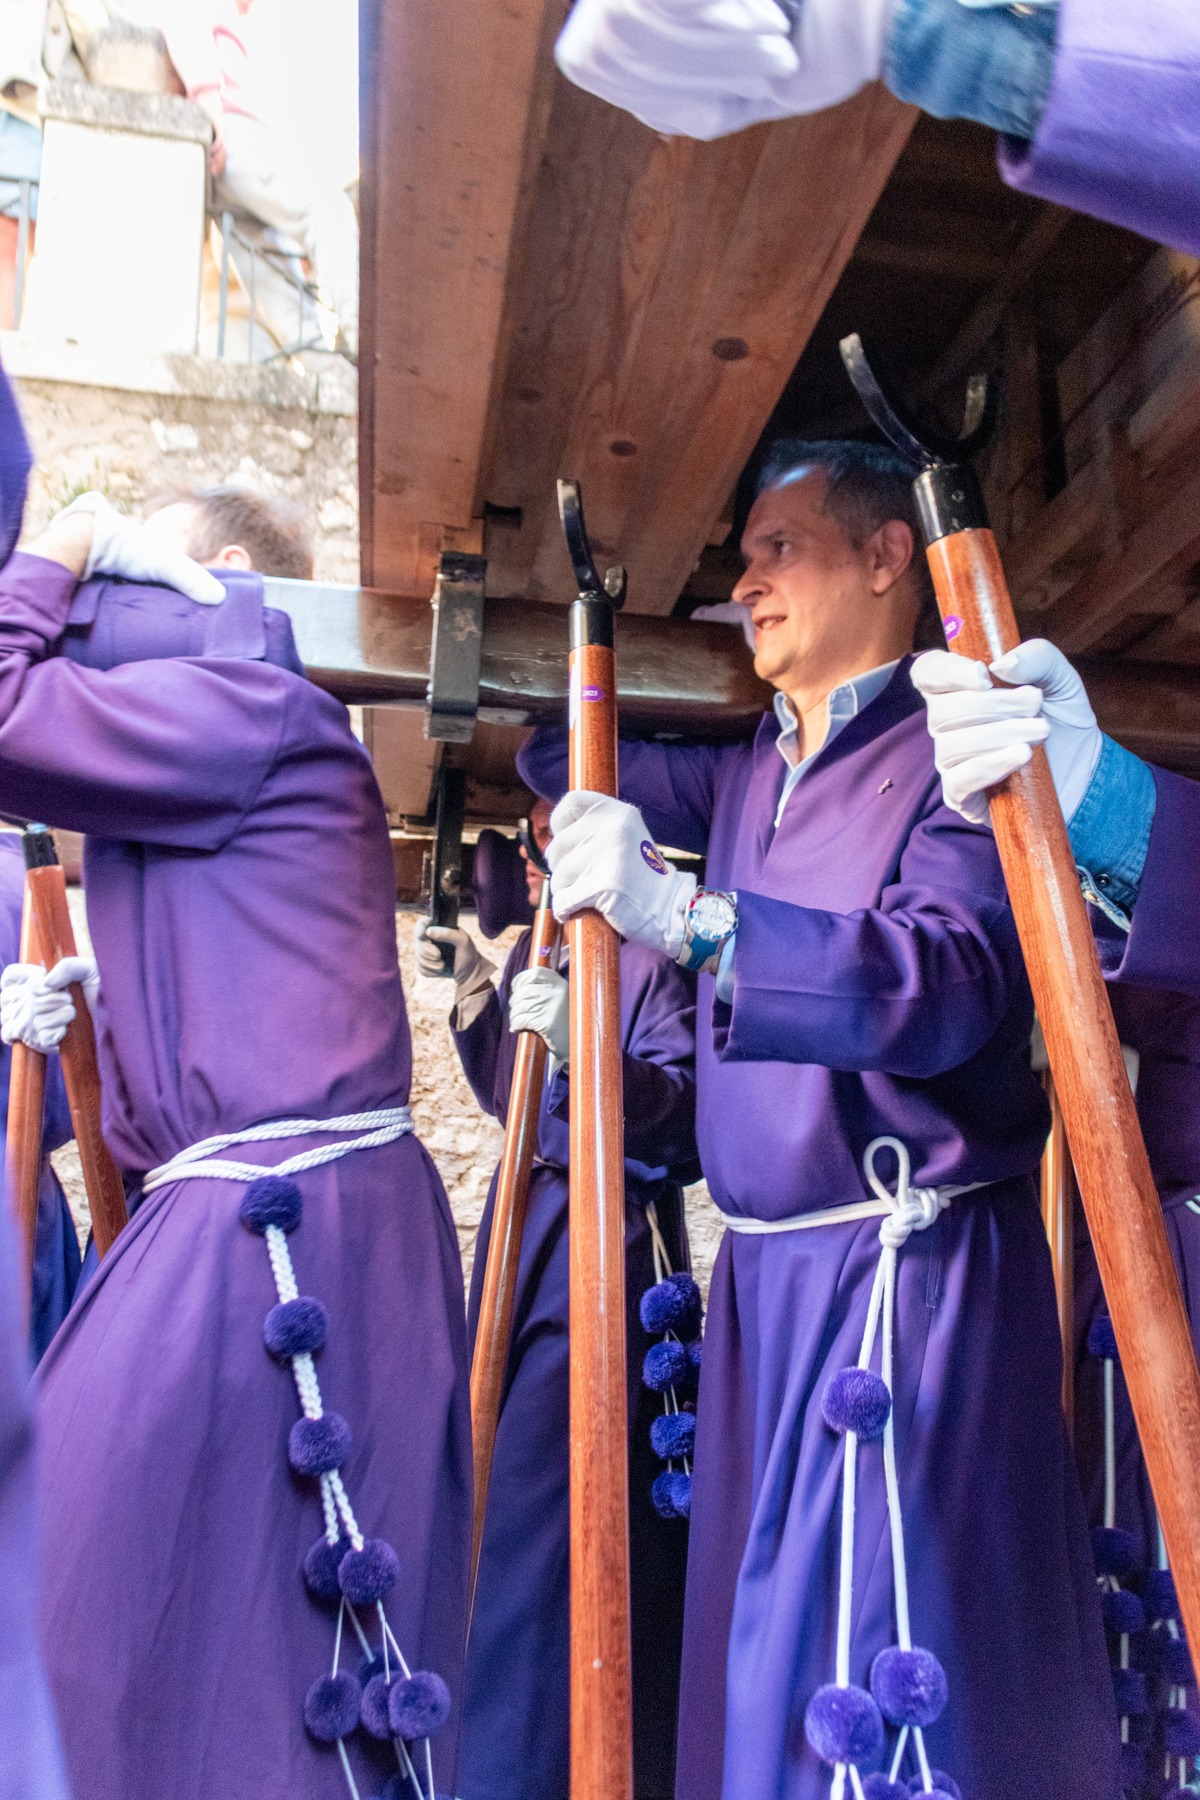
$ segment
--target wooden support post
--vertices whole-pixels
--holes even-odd
[[[1200,1644],[1200,1372],[1066,830],[1045,754],[1039,746],[1031,763],[992,792],[990,814],[1120,1353],[1120,1357],[1179,1594],[1182,1619],[1189,1641]],[[954,651],[989,664],[1020,641],[1000,557],[969,468],[940,464],[921,473],[915,486],[926,528],[929,561],[947,638]]]
[[[624,1231],[624,1136],[620,1007],[619,939],[599,913],[590,910],[570,919],[570,1172],[569,1177],[571,1800],[633,1800]],[[570,543],[572,508],[578,534],[572,551],[580,592],[570,611],[569,708],[569,788],[617,794],[617,746],[613,592],[580,563],[579,544],[590,563],[575,484],[559,483],[559,504]],[[623,597],[624,572],[613,584]]]
[[[1041,1199],[1043,1220],[1051,1250],[1063,1355],[1062,1392],[1064,1414],[1069,1434],[1073,1437],[1074,1413],[1074,1211],[1076,1183],[1063,1117],[1052,1077],[1047,1070],[1044,1080],[1051,1111],[1051,1128],[1041,1164]]]
[[[513,1074],[471,1372],[470,1393],[473,1441],[474,1503],[470,1595],[473,1602],[495,1442],[510,1344],[512,1317],[544,1081],[547,1052],[544,1040],[535,1032],[519,1033]],[[549,905],[549,881],[544,881],[533,928],[528,967],[556,969],[561,933]]]
[[[19,1042],[11,1046],[6,1145],[6,1174],[10,1203],[13,1209],[23,1250],[23,1301],[28,1317],[36,1232],[41,1167],[46,1071],[46,1057]],[[19,954],[22,963],[43,962],[27,881],[22,914]]]
[[[60,1045],[64,1081],[91,1213],[93,1234],[99,1256],[105,1255],[128,1218],[121,1177],[101,1134],[101,1092],[93,1026],[82,986],[74,983],[69,989],[76,1011]],[[65,878],[56,856],[52,836],[43,826],[32,826],[24,834],[27,868],[26,885],[45,966],[52,969],[61,959],[77,954],[66,892]]]

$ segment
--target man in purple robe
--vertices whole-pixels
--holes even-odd
[[[524,931],[508,957],[498,989],[466,932],[429,928],[428,937],[455,946],[456,995],[451,1024],[464,1071],[482,1108],[506,1121],[519,1029],[538,1029],[550,1049],[522,1248],[508,1370],[498,1429],[467,1655],[457,1791],[469,1800],[565,1800],[569,1789],[568,1164],[567,971],[529,970],[530,931]],[[643,1359],[654,1342],[639,1316],[642,1297],[668,1270],[685,1271],[689,1262],[680,1183],[695,1177],[694,983],[678,966],[634,943],[623,943],[620,958],[625,1137],[627,1342],[629,1353],[630,1485],[635,1790],[640,1800],[668,1800],[673,1791],[687,1528],[680,1517],[659,1516],[651,1495],[664,1466],[652,1449],[651,1430],[664,1410],[663,1396],[642,1384]],[[476,1334],[496,1190],[494,1177],[476,1245],[468,1317],[471,1340]],[[481,890],[476,855],[476,905],[494,930],[509,924]],[[542,800],[529,821],[539,849],[548,844],[550,807]],[[526,861],[529,898],[536,901],[543,876]]]
[[[43,1134],[43,1157],[39,1180],[37,1217],[30,1299],[30,1348],[34,1361],[41,1357],[68,1310],[79,1278],[81,1261],[77,1236],[66,1197],[48,1156],[74,1136],[58,1055],[47,1057]],[[18,963],[25,882],[25,864],[20,836],[12,831],[0,833],[0,971]],[[11,1071],[11,1049],[6,1040],[0,1052],[0,1094],[6,1115]]]
[[[0,574],[0,810],[84,832],[89,919],[101,980],[97,1017],[106,1138],[131,1192],[131,1221],[81,1293],[40,1366],[37,1384],[44,1533],[43,1643],[75,1789],[89,1800],[413,1794],[449,1787],[459,1683],[470,1514],[469,1430],[459,1256],[444,1189],[408,1118],[411,1047],[396,956],[393,865],[379,790],[343,707],[303,679],[285,617],[263,608],[260,577],[226,568],[220,582],[186,560],[196,508],[142,529],[73,508]],[[104,540],[102,566],[143,569],[142,584],[79,580]],[[195,598],[152,584],[155,570],[179,570]]]
[[[0,1588],[5,1596],[0,1612],[0,1793],[8,1800],[66,1800],[67,1790],[61,1748],[38,1643],[37,1596],[40,1541],[36,1507],[32,1409],[28,1389],[28,1340],[24,1332],[21,1257],[8,1203],[0,1207],[0,1482]],[[19,532],[32,459],[11,388],[0,369],[0,565],[8,561]]]
[[[770,461],[742,543],[749,567],[737,591],[756,625],[756,668],[779,692],[752,746],[620,744],[621,794],[639,807],[573,794],[554,815],[555,909],[595,904],[619,929],[702,966],[697,1026],[698,1134],[704,1175],[729,1227],[714,1270],[699,1399],[679,1739],[678,1800],[817,1800],[878,1769],[870,1791],[891,1800],[941,1767],[970,1800],[1111,1800],[1117,1790],[1115,1717],[1090,1551],[1059,1398],[1060,1355],[1049,1256],[1033,1186],[1048,1120],[1027,1056],[1032,1007],[994,844],[943,805],[907,654],[924,593],[908,471],[892,453],[864,445],[784,445]],[[563,738],[540,732],[519,759],[527,781],[548,796],[566,787]],[[863,1170],[881,1136],[905,1149],[913,1183],[899,1208]],[[894,1368],[865,1379],[877,1279],[892,1293]],[[706,891],[664,863],[650,839],[706,853]],[[889,1442],[899,1463],[894,1524],[907,1543],[904,1591],[884,1493]],[[842,1477],[858,1454],[856,1500]]]

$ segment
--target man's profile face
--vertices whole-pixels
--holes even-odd
[[[755,669],[760,677],[786,692],[853,658],[857,641],[869,642],[879,626],[882,599],[873,565],[872,542],[856,549],[835,517],[822,510],[827,484],[824,472],[801,466],[755,500],[741,541],[746,570],[733,591],[733,598],[747,607],[755,632]]]
[[[543,799],[538,799],[531,811],[529,817],[530,831],[537,848],[544,854],[551,838],[550,826],[551,804]],[[536,907],[540,897],[543,880],[542,874],[529,859],[523,844],[519,852],[525,863],[525,874],[527,891],[530,902]]]

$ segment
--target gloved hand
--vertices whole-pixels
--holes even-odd
[[[452,972],[455,987],[456,1000],[490,985],[496,967],[482,956],[467,933],[461,929],[431,925],[427,919],[419,919],[414,932],[417,968],[422,976],[441,979],[448,973],[438,946],[444,944],[452,945],[454,956]]]
[[[77,1013],[68,988],[80,982],[89,1010],[94,1010],[100,987],[99,971],[93,958],[77,956],[62,959],[48,972],[36,964],[11,963],[0,972],[0,1038],[9,1045],[19,1041],[44,1055],[57,1047]]]
[[[623,937],[676,959],[683,947],[685,910],[697,887],[696,877],[679,871],[661,857],[638,810],[613,798],[581,789],[567,794],[555,808],[550,821],[553,836],[546,855],[551,868],[551,897],[556,917],[562,920],[584,909],[595,908]]]
[[[1063,814],[1069,822],[1083,798],[1099,760],[1103,739],[1081,680],[1063,654],[1047,641],[1033,638],[994,662],[990,670],[1002,681],[1021,685],[994,687],[982,663],[941,651],[927,652],[912,665],[912,681],[926,699],[929,726],[946,804],[979,824],[987,820],[987,790],[1030,761],[1034,744],[1044,743]]]
[[[58,516],[64,518],[88,513],[95,519],[92,544],[82,576],[86,580],[94,574],[118,575],[129,580],[169,586],[202,605],[222,604],[227,594],[220,580],[189,557],[147,533],[141,524],[118,513],[99,492],[90,492],[79,497]]]
[[[567,980],[555,971],[540,968],[520,971],[513,979],[509,1002],[509,1028],[511,1032],[532,1031],[540,1035],[557,1064],[564,1065],[569,1061],[569,989]]]
[[[630,112],[655,130],[709,140],[761,121],[816,111],[845,99],[881,74],[892,0],[738,0],[578,0],[555,46],[557,63],[572,82]]]

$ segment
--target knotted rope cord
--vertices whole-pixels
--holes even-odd
[[[897,1255],[912,1233],[930,1228],[954,1196],[970,1188],[911,1188],[911,1159],[906,1146],[897,1138],[881,1135],[868,1145],[863,1158],[864,1175],[876,1198],[875,1211],[883,1216],[879,1232],[881,1251],[871,1291],[857,1367],[869,1368],[881,1322],[881,1380],[893,1394],[893,1346]],[[836,1684],[850,1686],[850,1645],[852,1612],[857,1449],[857,1433],[845,1433],[837,1625]],[[898,1640],[901,1650],[912,1649],[906,1561],[895,1446],[893,1402],[883,1433],[883,1455],[890,1533]],[[862,1784],[855,1764],[835,1764],[830,1800],[843,1800],[848,1776],[856,1800],[862,1800]],[[895,1154],[898,1166],[896,1191],[893,1195],[875,1171],[875,1155],[885,1147]],[[912,1728],[924,1792],[932,1791],[931,1773],[921,1728]],[[902,1726],[889,1779],[897,1780],[910,1728]],[[872,1216],[858,1210],[867,1203],[854,1203],[855,1217]],[[844,1218],[853,1208],[828,1209]]]
[[[180,1152],[144,1176],[141,1191],[149,1193],[170,1182],[193,1177],[252,1181],[265,1174],[288,1176],[333,1162],[352,1152],[389,1143],[412,1131],[413,1123],[409,1106],[397,1106],[327,1119],[292,1119],[272,1121],[229,1133],[212,1136]],[[241,1144],[336,1133],[356,1135],[339,1143],[320,1145],[296,1154],[273,1166],[216,1158],[217,1152]]]

